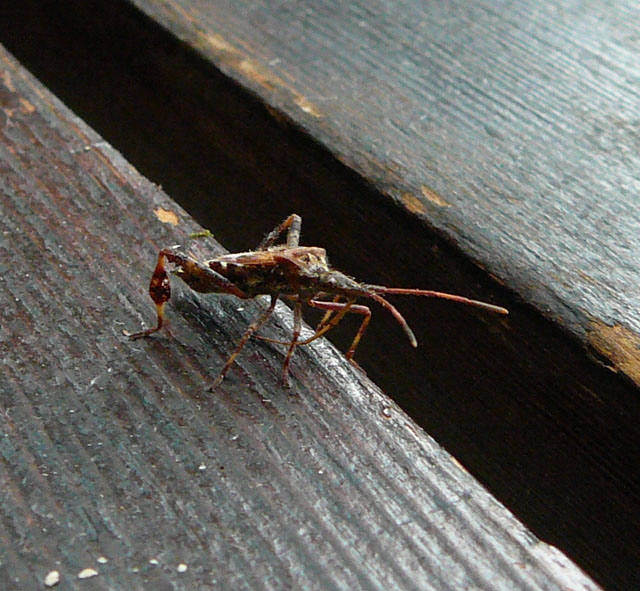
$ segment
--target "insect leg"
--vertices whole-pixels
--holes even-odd
[[[132,334],[125,333],[130,339],[134,340],[140,338],[146,337],[158,331],[162,328],[164,319],[164,310],[166,302],[170,299],[171,292],[170,283],[165,264],[167,251],[161,250],[158,256],[158,261],[151,279],[149,287],[149,293],[156,306],[157,314],[157,326]]]
[[[278,300],[278,295],[272,295],[269,307],[261,314],[259,318],[252,323],[245,332],[237,345],[235,350],[227,360],[220,373],[210,388],[212,390],[218,387],[224,378],[229,369],[251,336],[265,324],[273,312]]]
[[[169,276],[166,268],[167,262],[176,267],[175,274],[194,290],[200,292],[228,293],[244,299],[248,298],[247,294],[231,281],[226,278],[204,264],[171,248],[160,250],[155,270],[152,275],[149,287],[149,295],[156,306],[157,314],[157,326],[132,334],[125,332],[126,336],[133,340],[146,337],[160,330],[163,326],[165,305],[171,295]]]
[[[286,230],[288,230],[286,243],[288,247],[293,248],[298,246],[301,232],[301,217],[296,214],[292,214],[275,228],[267,234],[259,245],[257,250],[265,250],[274,244],[281,234]]]
[[[315,332],[317,333],[321,331],[324,327],[324,326],[328,324],[335,311],[336,310],[327,310],[320,321],[316,327]],[[342,296],[338,295],[333,299],[333,302],[339,302]]]
[[[300,344],[307,344],[326,333],[329,330],[337,325],[347,312],[361,314],[364,318],[345,356],[348,360],[352,360],[354,353],[370,321],[372,315],[371,311],[367,306],[354,304],[354,300],[350,300],[346,303],[333,301],[329,302],[314,300],[310,300],[309,304],[314,307],[327,310],[329,314],[337,309],[338,313],[329,320],[323,328],[315,333],[311,338]]]
[[[307,345],[324,335],[338,324],[347,313],[356,313],[365,316],[362,323],[357,332],[351,345],[345,355],[350,361],[370,321],[371,315],[371,311],[367,306],[354,304],[355,300],[350,300],[346,302],[340,302],[334,301],[330,302],[319,300],[309,300],[307,303],[311,306],[320,309],[327,310],[327,313],[318,325],[314,334],[309,338],[295,342],[295,346],[302,346]],[[292,346],[293,341],[283,341],[266,337],[256,334],[256,338],[272,343]],[[336,311],[336,315],[331,315]]]
[[[338,300],[341,297],[337,295],[333,302],[326,302],[319,300],[310,300],[306,302],[313,307],[327,310],[327,312],[318,324],[313,335],[301,341],[297,341],[298,346],[306,345],[312,342],[322,336],[332,328],[336,326],[353,305],[355,299],[349,303],[339,303]],[[255,335],[256,338],[271,343],[290,346],[293,341],[286,341],[263,336],[261,335]],[[335,311],[339,311],[337,315],[333,316]],[[331,306],[328,310],[326,305]]]
[[[166,249],[165,254],[168,261],[176,266],[175,274],[193,290],[202,293],[227,293],[243,299],[248,299],[248,295],[233,282],[213,269],[206,263],[200,262],[187,255],[171,249]]]
[[[300,344],[298,340],[301,332],[302,316],[302,303],[297,298],[294,307],[294,321],[292,337],[283,365],[282,372],[283,383],[287,386],[289,385],[288,378],[288,373],[289,367],[295,348]]]

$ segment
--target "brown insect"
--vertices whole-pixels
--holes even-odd
[[[371,311],[367,306],[355,303],[361,298],[372,299],[388,310],[403,328],[412,346],[417,348],[417,341],[406,321],[397,309],[382,296],[392,294],[424,296],[446,299],[502,314],[509,314],[505,308],[455,295],[428,290],[399,288],[363,284],[329,266],[324,248],[299,246],[301,217],[293,213],[266,236],[255,251],[224,255],[201,263],[173,247],[159,251],[157,264],[150,283],[149,293],[157,308],[157,326],[128,336],[132,339],[147,337],[163,327],[165,303],[170,299],[170,283],[166,268],[167,261],[175,267],[173,272],[196,292],[231,294],[243,299],[250,299],[260,295],[270,295],[269,307],[248,327],[211,388],[219,385],[246,343],[254,335],[263,340],[288,346],[282,369],[283,380],[287,385],[290,362],[296,347],[309,344],[325,334],[339,323],[348,312],[363,315],[362,322],[345,356],[351,360],[371,318]],[[255,334],[269,319],[280,296],[293,301],[294,321],[291,341],[280,341]],[[301,341],[302,307],[306,305],[326,311],[312,335]],[[286,231],[286,244],[275,245],[276,241]]]

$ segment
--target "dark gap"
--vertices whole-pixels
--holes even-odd
[[[25,0],[0,7],[0,40],[19,60],[72,109],[125,155],[142,173],[159,184],[231,250],[250,249],[274,225],[293,210],[303,216],[303,243],[326,247],[335,266],[367,282],[450,291],[508,305],[512,312],[509,321],[442,302],[399,297],[394,300],[417,333],[421,348],[414,350],[386,312],[378,308],[356,357],[372,378],[540,537],[561,548],[610,590],[640,588],[640,501],[638,493],[640,433],[637,427],[640,407],[636,389],[592,362],[576,343],[530,308],[517,303],[451,246],[385,198],[292,125],[274,118],[267,107],[123,1],[52,2]],[[346,323],[335,337],[344,348],[356,325]]]

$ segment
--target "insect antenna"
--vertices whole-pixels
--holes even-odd
[[[508,310],[500,306],[495,305],[480,301],[471,299],[456,295],[437,291],[407,288],[394,288],[382,286],[370,285],[366,285],[366,296],[374,300],[390,311],[394,317],[402,327],[407,335],[412,346],[417,348],[417,341],[413,332],[400,312],[380,294],[391,295],[412,295],[450,300],[459,303],[472,306],[496,313],[503,314],[509,314]]]
[[[417,347],[417,340],[413,332],[402,315],[394,306],[381,296],[374,292],[369,292],[367,295],[391,312],[391,313],[401,326],[407,335],[410,342],[413,347]]]
[[[382,286],[371,286],[366,286],[375,293],[381,293],[395,295],[412,295],[444,299],[483,309],[488,311],[505,315],[510,314],[506,308],[481,301],[471,299],[461,296],[437,291],[407,288],[394,288]]]

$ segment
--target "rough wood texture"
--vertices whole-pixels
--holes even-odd
[[[211,66],[211,51],[202,60],[125,2],[88,0],[64,3],[24,0],[0,6],[0,33],[34,72],[116,145],[138,169],[164,186],[232,249],[243,249],[259,240],[266,225],[294,210],[305,216],[304,242],[326,245],[333,261],[341,268],[367,281],[453,290],[507,304],[506,294],[497,293],[483,275],[415,219],[375,191],[377,167],[364,168],[362,177],[333,159],[313,138],[327,127],[321,121],[307,127],[307,138],[267,101],[283,99],[279,88],[255,101]],[[560,547],[608,587],[625,591],[640,585],[640,498],[639,491],[640,399],[636,388],[596,365],[562,333],[528,307],[508,302],[513,312],[507,324],[448,306],[405,300],[398,303],[418,335],[420,349],[412,352],[393,322],[377,311],[357,357],[377,382],[542,538]],[[470,30],[472,45],[494,35],[495,20],[485,19],[468,29],[465,10],[451,11],[448,29]],[[532,10],[519,21],[521,46],[531,46],[540,30],[526,23],[526,17],[537,23],[545,16]],[[290,68],[315,59],[323,76],[323,54],[307,43],[314,56],[282,53],[280,60]],[[379,147],[388,143],[383,134],[398,132],[374,118],[366,122],[372,130],[364,139]],[[441,100],[455,105],[466,79],[458,78],[442,92]],[[237,40],[237,19],[230,15],[217,33]],[[496,15],[502,28],[513,22],[514,5]],[[441,37],[442,21],[425,22],[425,33]],[[241,81],[255,81],[226,61],[227,71]],[[184,12],[165,26],[185,32]],[[597,51],[580,55],[580,67],[597,62]],[[359,11],[356,6],[333,15],[346,22]],[[451,167],[459,161],[457,153],[436,155]],[[274,27],[271,18],[253,22],[255,30]],[[556,30],[550,26],[546,40],[554,47]],[[323,50],[337,60],[336,48],[329,42]],[[474,208],[464,222],[474,232]],[[425,144],[416,142],[405,147],[421,153]],[[364,153],[371,151],[353,143],[348,134],[343,139]],[[500,142],[489,142],[482,149],[501,149]],[[308,12],[304,26],[313,27],[315,21]],[[481,172],[491,179],[496,171],[488,167]],[[425,54],[424,68],[434,67]],[[585,202],[599,195],[584,193]],[[250,16],[252,3],[242,5]],[[329,32],[343,25],[327,24]],[[244,44],[255,51],[252,38]],[[580,40],[588,45],[599,37]],[[568,19],[573,8],[563,7]],[[394,15],[403,22],[407,13]],[[614,168],[601,174],[618,174]]]
[[[517,293],[596,351],[613,367],[640,384],[640,268],[638,195],[638,94],[634,83],[640,72],[636,36],[640,7],[634,0],[589,3],[522,1],[506,3],[453,1],[424,3],[416,0],[337,3],[331,0],[290,3],[181,0],[133,0],[134,4],[295,121],[342,160],[399,203],[449,238]]]
[[[1,330],[2,381],[0,385],[0,580],[7,591],[40,587],[49,570],[61,571],[60,589],[492,589],[594,589],[598,588],[558,551],[536,539],[376,388],[322,341],[293,362],[294,389],[283,392],[277,378],[282,353],[263,343],[252,343],[218,393],[210,396],[204,387],[258,306],[227,299],[204,299],[178,288],[167,335],[141,343],[128,342],[121,333],[151,319],[153,311],[144,289],[158,246],[183,241],[197,227],[168,197],[138,174],[112,148],[59,103],[2,51],[0,175]],[[87,567],[99,573],[88,581],[76,576]],[[280,309],[279,324],[287,323],[289,313]]]
[[[636,2],[578,4],[522,1],[508,4],[483,3],[357,2],[346,5],[333,2],[167,2],[136,0],[135,4],[242,85],[251,89],[280,116],[291,120],[379,190],[437,230],[616,371],[639,383],[638,294],[638,182],[637,97],[638,53],[635,38],[639,14]],[[444,409],[431,406],[423,414],[449,413],[452,422],[459,421],[454,441],[473,440],[460,455],[470,464],[496,438],[499,446],[520,451],[498,451],[493,467],[475,469],[493,486],[511,488],[503,497],[523,512],[533,505],[550,516],[543,527],[555,539],[572,530],[570,545],[590,567],[600,561],[601,577],[621,590],[638,586],[639,529],[638,446],[638,393],[592,380],[586,362],[563,363],[570,357],[557,335],[523,330],[512,320],[514,343],[512,371],[503,381],[513,397],[507,407],[490,394],[470,400],[464,396]],[[495,416],[494,426],[472,421],[479,414]],[[435,375],[430,352],[421,375]],[[551,360],[548,368],[538,370],[541,350]],[[459,368],[458,359],[447,351],[444,362]],[[386,237],[384,223],[371,229]],[[445,387],[443,407],[452,399]]]
[[[560,547],[610,588],[626,590],[640,585],[640,501],[638,478],[640,471],[640,400],[637,389],[589,360],[582,349],[528,306],[513,303],[446,243],[375,190],[375,180],[358,175],[332,158],[313,138],[324,126],[309,126],[307,138],[266,100],[281,98],[282,92],[264,93],[257,101],[211,66],[210,58],[201,59],[126,2],[90,0],[60,3],[37,0],[0,5],[0,34],[33,72],[122,151],[137,168],[163,186],[231,249],[243,249],[258,242],[267,225],[295,210],[304,216],[304,243],[325,245],[337,266],[368,281],[399,285],[416,285],[456,291],[509,305],[513,313],[506,323],[454,307],[404,299],[397,302],[417,333],[421,348],[413,352],[393,321],[377,311],[357,357],[379,384],[541,537]],[[385,146],[388,129],[372,118],[369,139],[377,146]],[[455,103],[459,85],[450,84],[441,100]],[[477,42],[494,33],[474,25],[472,33]],[[180,14],[167,28],[182,32],[185,14]],[[235,18],[224,20],[231,30],[220,33],[234,39]],[[351,19],[356,8],[334,14],[337,19]],[[524,21],[518,21],[523,31],[541,32]],[[460,19],[464,23],[465,11],[454,11],[450,20]],[[438,37],[442,21],[433,21],[432,33]],[[458,155],[443,153],[437,157],[453,162]],[[406,149],[422,151],[425,145],[417,142]],[[537,22],[542,16],[533,11],[525,15]],[[473,230],[473,208],[465,222]],[[579,56],[586,64],[596,53]],[[499,14],[509,20],[513,7]],[[325,51],[333,55],[336,49],[329,42]],[[486,19],[480,23],[490,28],[496,23]],[[490,143],[483,146],[500,150],[500,144]],[[311,58],[294,54],[294,62]],[[490,177],[496,172],[489,168],[482,172]],[[322,65],[322,54],[312,56]],[[304,22],[313,27],[311,15]]]

